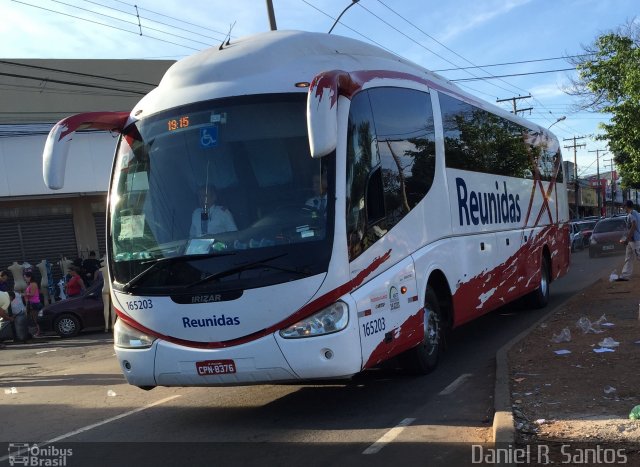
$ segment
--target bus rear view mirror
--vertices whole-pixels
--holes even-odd
[[[129,116],[129,112],[91,112],[74,115],[66,118],[57,123],[50,131],[43,152],[43,178],[47,187],[55,190],[63,188],[65,175],[66,163],[70,145],[74,133],[79,130],[90,129],[105,130],[121,132],[125,126]]]
[[[346,72],[338,70],[318,74],[313,80],[310,86],[307,101],[307,124],[311,157],[316,158],[323,157],[335,150],[337,145],[337,103],[339,95],[342,95],[352,87],[353,82],[351,76]]]

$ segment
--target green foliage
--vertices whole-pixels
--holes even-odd
[[[588,106],[593,110],[612,113],[611,123],[600,125],[605,132],[597,138],[608,141],[624,185],[628,187],[640,188],[640,51],[638,37],[638,25],[631,23],[625,32],[610,33],[599,36],[591,47],[585,49],[590,55],[576,64],[579,75],[579,81],[574,83],[575,94],[590,98]]]

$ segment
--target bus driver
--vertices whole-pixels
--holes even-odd
[[[198,189],[199,203],[199,207],[194,210],[192,216],[192,222],[190,230],[190,234],[192,238],[210,234],[214,234],[223,232],[236,231],[237,229],[235,222],[231,213],[228,209],[222,206],[216,205],[217,196],[214,188],[210,186],[203,186]]]

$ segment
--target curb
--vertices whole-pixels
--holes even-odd
[[[529,327],[513,338],[498,350],[496,354],[496,375],[494,391],[494,416],[492,430],[494,447],[504,447],[515,446],[516,433],[512,408],[509,380],[508,352],[513,346],[526,337],[535,329],[569,301],[573,297],[569,297],[546,313]],[[603,276],[581,289],[578,293],[592,286],[606,277]],[[501,462],[495,465],[506,467],[515,467],[515,463],[505,462]]]

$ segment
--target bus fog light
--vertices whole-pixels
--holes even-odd
[[[114,344],[116,347],[127,348],[149,348],[157,338],[148,335],[124,323],[120,319],[116,321],[114,328]]]
[[[130,370],[131,369],[131,365],[129,361],[125,360],[124,362],[123,360],[123,365],[126,370]]]
[[[335,303],[311,316],[296,323],[280,331],[280,335],[284,338],[297,338],[310,337],[328,334],[340,331],[346,327],[348,323],[348,307],[346,303],[339,301]]]
[[[333,355],[333,351],[329,349],[324,349],[323,351],[324,357],[328,360],[332,359],[334,354]]]

